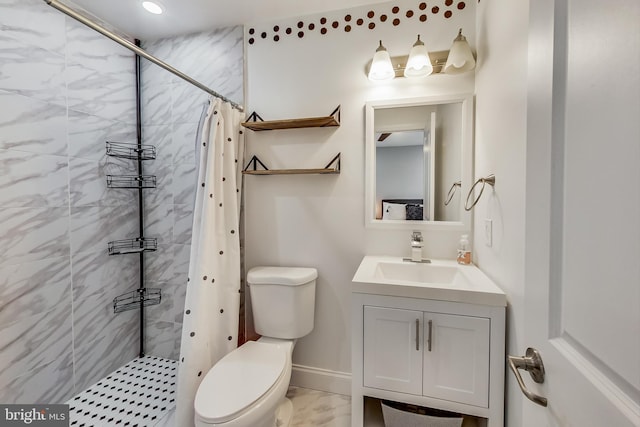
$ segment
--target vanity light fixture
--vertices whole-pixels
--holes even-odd
[[[423,77],[433,74],[460,74],[475,69],[475,60],[468,42],[460,29],[458,35],[454,40],[450,51],[441,51],[429,52],[419,35],[411,50],[409,55],[391,57],[381,41],[372,60],[364,69],[370,81],[386,81],[391,80],[395,77]]]
[[[465,36],[462,35],[462,29],[460,29],[458,35],[454,40],[445,65],[443,71],[448,74],[460,74],[471,70],[475,68],[475,61],[473,54]]]
[[[158,2],[150,1],[143,1],[142,4],[143,8],[149,12],[153,14],[154,14],[158,15],[163,13],[163,7]]]
[[[411,49],[404,71],[404,77],[422,77],[430,75],[433,71],[433,68],[429,54],[425,45],[420,39],[420,35],[418,35],[416,41]]]
[[[395,76],[394,68],[392,64],[390,56],[387,50],[383,45],[381,39],[379,45],[373,58],[369,69],[368,76],[369,80],[374,81],[384,81],[393,79]]]

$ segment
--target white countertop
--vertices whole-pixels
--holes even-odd
[[[404,268],[400,265],[413,265],[401,257],[381,256],[365,256],[362,261],[352,280],[352,292],[361,293],[436,300],[505,307],[507,305],[505,293],[475,265],[461,265],[452,260],[431,260],[430,265],[436,267],[441,266],[458,269],[452,283],[421,283],[417,281],[397,280],[382,277],[376,273],[380,264],[399,264],[398,268]]]

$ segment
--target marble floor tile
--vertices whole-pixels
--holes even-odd
[[[293,402],[294,414],[289,427],[349,427],[351,424],[351,398],[347,396],[291,386],[286,396]]]

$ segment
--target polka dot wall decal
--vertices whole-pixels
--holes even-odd
[[[350,22],[352,18],[352,16],[348,14],[344,17],[344,18],[346,22]]]
[[[221,251],[219,253],[220,255],[224,255],[222,254],[225,252]]]
[[[370,24],[369,22],[368,28],[371,30],[373,30],[375,27],[376,26],[375,23],[371,22]]]
[[[362,18],[359,18],[356,22],[358,26],[359,26],[363,25],[364,21]]]
[[[463,10],[465,8],[466,4],[463,2],[459,2],[457,5],[457,7],[459,10]]]
[[[280,31],[278,30],[280,29],[278,25],[277,25],[273,27],[273,31],[276,32]]]
[[[207,281],[205,280],[207,280],[207,276],[205,276],[207,275],[203,276],[203,280]]]
[[[448,10],[444,13],[444,17],[446,18],[450,18],[452,16],[452,12]]]
[[[220,202],[219,207],[222,207],[224,205],[221,203]]]
[[[315,29],[315,25],[314,23],[310,23],[308,26],[308,29],[312,31]]]
[[[304,37],[304,33],[303,31],[299,31],[301,32],[297,32],[299,33],[297,34],[299,38],[303,38]]]
[[[305,24],[301,21],[300,20],[297,24],[298,29],[299,28],[302,28],[304,25]]]
[[[406,13],[406,17],[409,18],[411,18],[414,14],[415,13],[411,10],[408,10]]]
[[[207,143],[203,142],[203,146],[206,146],[206,144]]]
[[[202,375],[202,371],[199,371],[198,373],[198,377],[200,377]]]
[[[195,332],[191,332],[190,335],[192,337],[196,336],[195,335]]]
[[[421,10],[425,10],[427,6],[427,4],[423,2],[421,4],[420,2],[419,9]]]
[[[344,29],[345,32],[349,32],[351,31],[351,27],[350,25],[346,25]]]
[[[370,19],[374,17],[375,15],[376,14],[372,11],[370,11],[367,13],[367,17]]]
[[[333,21],[332,24],[332,26],[334,29],[339,27],[339,22],[337,21]]]
[[[224,313],[224,310],[222,309],[220,309],[220,313]]]
[[[320,23],[323,25],[326,24],[327,20],[325,17],[323,17],[320,19]]]
[[[432,13],[435,14],[439,13],[439,8],[438,6],[434,6],[432,9]]]
[[[286,30],[286,34],[290,35],[292,32],[292,30],[289,26]]]
[[[228,339],[230,342],[232,340],[232,336],[228,336],[227,340]]]
[[[231,234],[235,234],[235,230],[231,230],[230,232]]]
[[[215,283],[215,279],[213,279],[212,278],[211,283]]]
[[[202,183],[201,186],[204,187],[205,187],[205,183]]]
[[[424,15],[421,15],[419,19],[421,22],[425,22],[427,19],[427,15],[423,14]]]
[[[400,23],[400,19],[396,18],[393,21],[393,25],[396,26],[398,26]]]
[[[223,182],[227,180],[226,179],[224,176],[222,179]]]
[[[209,197],[212,198],[213,198],[213,194],[210,194]]]
[[[320,32],[322,33],[320,34],[324,34],[323,35],[327,33],[327,29],[323,27],[324,28],[321,28]]]
[[[254,28],[250,28],[248,32],[249,32],[250,35],[253,35],[255,33],[255,29]]]
[[[380,21],[382,22],[386,22],[387,18],[387,15],[384,14],[380,16]]]
[[[396,6],[392,8],[392,13],[397,14],[399,12],[400,8]]]
[[[262,32],[261,34],[261,38],[265,39],[267,37],[267,33],[266,32]]]

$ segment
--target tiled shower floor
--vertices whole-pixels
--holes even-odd
[[[70,426],[75,427],[154,427],[175,408],[175,393],[177,373],[177,361],[147,356],[132,361],[92,386],[85,391],[66,402],[70,405]]]
[[[148,356],[134,360],[95,384],[85,391],[66,402],[70,405],[70,427],[176,427],[173,416],[175,411],[175,393],[177,373],[177,361]],[[293,402],[294,413],[289,427],[350,427],[350,397],[291,386],[286,396]]]

